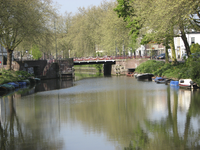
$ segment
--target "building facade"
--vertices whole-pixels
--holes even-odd
[[[186,53],[186,51],[184,43],[181,37],[175,37],[174,40],[176,54],[177,58],[181,57],[182,55]],[[191,32],[187,34],[186,33],[187,40],[189,45],[191,46],[191,45],[196,43],[200,44],[200,32]]]

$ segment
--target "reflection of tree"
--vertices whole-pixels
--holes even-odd
[[[28,122],[21,121],[17,115],[15,107],[15,100],[17,99],[13,99],[13,96],[9,96],[5,98],[6,100],[3,105],[4,107],[5,114],[1,116],[0,117],[0,141],[1,139],[0,148],[1,150],[5,150],[5,149],[9,150],[20,149],[20,150],[25,149],[58,149],[58,144],[60,148],[61,146],[62,148],[62,141],[56,139],[55,141],[54,136],[55,135],[49,135],[52,137],[47,137],[46,133],[43,127],[41,126],[44,124],[38,124],[34,122],[32,117],[32,122]],[[37,116],[41,116],[40,112],[35,112],[36,117]],[[28,112],[27,114],[31,113],[30,112],[30,108]],[[37,124],[37,129],[36,126],[33,125]]]
[[[10,148],[11,149],[15,149],[15,141],[17,140],[22,141],[23,141],[23,135],[19,121],[17,116],[16,113],[13,103],[13,96],[8,96],[9,106],[9,121],[6,121],[4,125],[3,126],[1,119],[0,122],[0,126],[1,142],[1,149],[8,149],[9,146]],[[15,137],[15,133],[17,132],[18,138],[16,139]],[[16,131],[15,128],[15,123],[16,125]]]
[[[149,138],[147,134],[147,133],[144,132],[144,129],[143,131],[141,127],[138,123],[138,127],[134,130],[133,134],[134,133],[132,137],[133,139],[133,141],[130,141],[129,146],[130,147],[126,147],[123,149],[128,150],[136,150],[134,149],[138,150],[145,147],[145,144],[146,146],[149,140]]]
[[[167,93],[167,99],[168,113],[167,117],[158,122],[159,121],[155,122],[146,121],[146,132],[151,133],[152,133],[153,137],[149,138],[150,137],[145,137],[145,139],[139,139],[143,142],[146,138],[150,139],[138,148],[145,149],[153,149],[151,150],[160,149],[181,149],[179,150],[186,149],[196,149],[200,148],[199,142],[200,138],[198,135],[200,134],[199,130],[198,133],[194,134],[195,133],[191,126],[191,116],[199,114],[199,110],[197,114],[197,108],[199,108],[199,101],[197,97],[200,95],[200,93],[199,93],[192,97],[190,105],[188,110],[186,114],[186,119],[184,125],[183,136],[178,129],[178,96],[177,91],[173,91],[172,96],[170,93],[170,89],[168,86]],[[125,148],[125,150],[129,150],[138,149],[132,144],[130,144],[129,147]],[[132,141],[136,140],[134,137]]]

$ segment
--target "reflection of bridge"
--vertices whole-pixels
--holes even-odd
[[[112,64],[116,64],[116,61],[112,59],[95,59],[97,60],[91,59],[86,60],[88,59],[84,60],[83,58],[82,60],[78,59],[74,59],[74,65],[82,65],[97,64],[104,64],[104,75],[111,75]]]

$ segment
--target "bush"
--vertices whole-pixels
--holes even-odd
[[[149,60],[145,62],[141,64],[141,65],[136,68],[135,72],[142,73],[153,73],[154,72],[159,68],[164,65],[164,62],[161,61]]]
[[[198,84],[199,86],[200,84],[200,68],[199,70],[200,66],[200,57],[198,60],[191,62],[190,69],[191,67],[191,75],[190,75],[192,80]]]
[[[194,80],[196,82],[199,77],[200,71],[198,71],[198,68],[200,68],[200,58],[198,63],[195,57],[196,62],[192,59],[194,58],[190,58],[186,63],[180,63],[172,65],[171,63],[165,64],[163,62],[152,60],[147,61],[143,63],[139,66],[136,68],[136,72],[141,73],[152,73],[156,76],[163,76],[169,78],[174,78],[178,79],[183,78],[190,78]]]
[[[13,82],[22,80],[27,78],[31,76],[33,76],[25,71],[15,71],[5,70],[1,70],[0,73],[1,73],[0,80],[0,84],[6,83],[9,82]]]

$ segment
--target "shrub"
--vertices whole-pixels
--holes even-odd
[[[163,62],[152,60],[142,63],[136,70],[136,72],[141,73],[152,73],[157,76],[164,76],[168,78],[174,78],[178,79],[183,78],[192,78],[196,83],[198,78],[199,80],[200,76],[200,71],[198,71],[198,68],[200,68],[200,59],[192,58],[191,58],[185,63],[180,63],[172,65],[171,63],[165,64]]]
[[[137,67],[135,71],[139,73],[152,73],[159,68],[164,65],[164,62],[161,61],[149,60],[143,63],[139,66]]]

